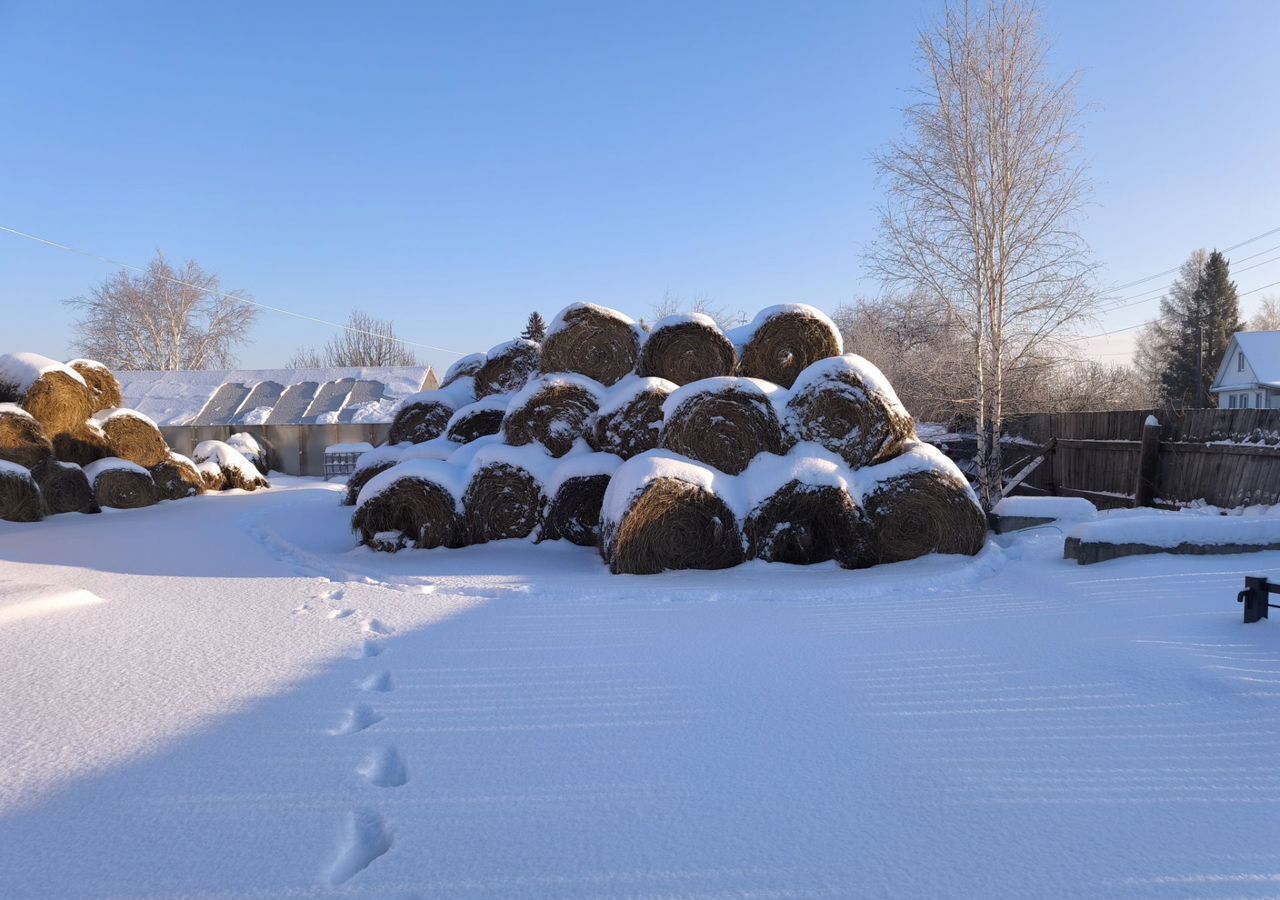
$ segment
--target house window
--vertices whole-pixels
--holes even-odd
[[[1237,406],[1237,398],[1235,394],[1230,394],[1228,399],[1229,401],[1229,408],[1234,410]]]
[[[1244,354],[1241,352],[1237,354],[1237,365],[1238,371],[1244,371],[1245,365],[1245,361]]]
[[[1264,408],[1265,406],[1264,397],[1263,393],[1260,392],[1255,395],[1256,401],[1256,408]]]

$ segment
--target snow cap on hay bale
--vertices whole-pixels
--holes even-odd
[[[204,477],[194,462],[185,456],[170,451],[165,461],[149,469],[150,473],[155,484],[158,500],[176,500],[199,494],[206,488]]]
[[[594,304],[581,302],[571,304],[560,311],[549,326],[542,346],[541,371],[545,373],[570,372],[584,375],[604,385],[612,385],[633,371],[640,351],[642,331],[634,320],[619,311]]]
[[[15,522],[31,522],[40,521],[43,517],[43,503],[38,485],[31,472],[23,466],[0,459],[0,520]]]
[[[483,398],[456,410],[447,423],[444,434],[447,439],[457,444],[467,444],[481,437],[499,433],[502,428],[502,422],[511,399],[510,394],[495,394]]]
[[[228,488],[228,481],[224,472],[215,460],[209,459],[195,463],[204,485],[204,490],[212,492],[220,492]]]
[[[952,461],[931,445],[918,442],[909,445],[901,455],[887,462],[859,470],[855,477],[860,496],[855,498],[865,511],[871,527],[872,559],[876,564],[916,558],[931,553],[975,555],[982,549],[986,538],[987,522],[976,497],[964,476]]]
[[[857,355],[848,354],[816,362],[799,375],[792,389],[786,415],[787,426],[799,440],[815,442],[838,454],[853,468],[876,464],[891,458],[916,437],[914,423],[887,379],[875,365]]]
[[[594,450],[615,454],[626,459],[659,446],[663,417],[663,403],[679,386],[665,378],[629,376],[608,389],[589,428],[587,437]]]
[[[75,464],[62,462],[50,457],[32,470],[32,474],[39,486],[45,515],[51,515],[73,512],[92,514],[101,511],[91,486],[83,470]]]
[[[197,464],[211,461],[217,464],[222,474],[223,490],[234,489],[242,489],[248,491],[269,487],[269,483],[258,471],[239,451],[222,441],[210,440],[200,442],[194,449],[192,457]]]
[[[227,438],[226,443],[241,453],[264,477],[268,473],[269,467],[267,450],[255,436],[246,432],[237,432],[232,434]]]
[[[157,501],[155,484],[149,472],[137,464],[114,457],[109,457],[92,463],[84,468],[84,474],[92,486],[96,500],[101,507],[124,509],[134,509],[153,505]]]
[[[744,560],[744,545],[734,507],[738,505],[736,480],[712,468],[659,449],[630,459],[616,470],[606,492],[601,514],[601,552],[614,574],[650,574],[679,569],[720,569],[737,565]]]
[[[577,440],[585,434],[591,419],[597,410],[604,392],[600,384],[585,376],[575,374],[555,373],[534,377],[512,398],[503,421],[502,432],[507,443],[515,447],[539,442],[552,456],[560,457],[569,452]]]
[[[441,436],[454,411],[474,401],[474,379],[462,376],[448,387],[417,393],[405,399],[397,409],[389,434],[389,443],[421,443]]]
[[[520,390],[539,369],[542,351],[541,344],[525,339],[517,339],[492,347],[486,355],[486,361],[474,376],[474,400],[494,394],[511,393]]]
[[[738,347],[740,354],[738,373],[742,375],[764,379],[789,388],[801,371],[820,359],[840,355],[843,351],[843,342],[839,330],[827,315],[814,307],[802,304],[783,304],[765,308],[748,324],[732,331],[729,336]]]
[[[113,408],[94,413],[92,420],[101,430],[105,437],[112,456],[130,461],[146,469],[159,465],[168,458],[169,448],[160,430],[150,418],[133,410],[122,408]]]
[[[90,418],[76,428],[69,431],[59,433],[52,436],[52,443],[55,457],[61,461],[74,463],[82,467],[100,459],[106,458],[112,455],[106,436],[99,425]]]
[[[700,313],[667,316],[658,320],[647,335],[637,365],[637,373],[642,376],[658,377],[682,385],[707,378],[733,375],[737,364],[737,352],[733,343],[712,318]]]
[[[361,542],[375,549],[394,549],[400,542],[389,544],[384,536],[391,531],[403,535],[404,540],[419,548],[456,547],[464,545],[461,498],[465,487],[465,471],[442,461],[418,459],[399,463],[371,478],[360,491],[352,521],[352,530],[360,535]]]
[[[468,540],[473,543],[528,537],[538,529],[542,522],[547,501],[546,486],[553,477],[556,462],[541,445],[535,444],[515,447],[492,443],[476,452],[468,467],[468,483],[463,499],[464,513]]]
[[[81,425],[93,412],[92,392],[81,375],[66,365],[34,353],[0,354],[0,402],[16,402],[33,415],[51,437],[65,431],[72,431]]]
[[[774,562],[809,564],[835,559],[844,568],[861,568],[871,564],[869,530],[866,518],[853,499],[857,492],[852,473],[839,457],[814,444],[800,444],[785,457],[761,456],[739,478],[748,512],[743,528],[749,557]]]
[[[680,388],[668,397],[663,405],[664,421],[660,441],[662,447],[719,469],[728,474],[739,474],[760,452],[783,453],[787,442],[772,399],[753,379],[722,377],[701,380]]]
[[[362,453],[357,459],[355,468],[347,480],[341,505],[354,506],[361,490],[373,477],[391,468],[399,461],[406,448],[400,445],[387,444]]]
[[[546,490],[550,498],[539,540],[551,540],[564,539],[581,546],[599,547],[601,509],[606,490],[613,474],[623,461],[618,455],[597,452],[580,454],[568,457],[557,466]]]
[[[0,403],[0,459],[33,469],[53,456],[53,446],[41,425],[32,415],[15,403]]]
[[[474,377],[479,371],[486,361],[486,353],[475,353],[463,357],[454,362],[446,371],[440,387],[445,388],[450,386],[459,379],[465,377]]]
[[[116,377],[108,367],[97,361],[83,358],[69,361],[66,365],[81,375],[91,393],[93,412],[124,406],[121,387]]]

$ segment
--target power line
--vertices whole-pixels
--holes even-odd
[[[1066,339],[1069,342],[1079,342],[1112,335],[1140,328],[1153,323],[1156,319],[1151,319],[1134,325],[1095,334]],[[1246,296],[1273,287],[1280,286],[1280,281],[1277,281],[1243,292],[1237,294],[1237,298]]]
[[[1109,291],[1121,291],[1158,278],[1176,273],[1182,266],[1161,272],[1121,285],[1111,287]],[[1225,254],[1233,250],[1274,234],[1280,233],[1280,226],[1263,233],[1247,239],[1224,249],[1220,252]]]
[[[225,299],[246,304],[299,319],[340,329],[349,332],[451,354],[461,357],[468,354],[459,351],[372,332],[266,304],[246,297],[202,287],[179,279],[161,276],[165,281]],[[61,250],[77,254],[142,274],[146,272],[144,268],[104,256],[100,254],[60,243],[5,226],[0,224],[1,231]]]

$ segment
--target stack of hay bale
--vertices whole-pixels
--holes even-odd
[[[976,554],[985,542],[986,520],[964,476],[943,454],[916,439],[914,423],[877,367],[858,356],[844,353],[840,334],[829,318],[812,307],[791,304],[767,308],[746,326],[726,333],[708,316],[667,316],[647,331],[618,311],[579,302],[560,311],[542,344],[516,340],[461,360],[447,372],[441,388],[409,398],[398,411],[390,443],[361,456],[343,499],[356,507],[351,524],[363,543],[376,549],[455,547],[505,538],[560,539],[598,548],[613,572],[641,574],[673,569],[716,569],[755,559],[803,564],[832,560],[849,569],[914,558],[933,552]]]
[[[32,353],[0,354],[0,520],[37,521],[48,515],[66,512],[97,513],[102,507],[133,508],[151,505],[158,501],[184,498],[205,490],[238,487],[250,490],[268,485],[265,479],[236,449],[216,441],[200,445],[194,460],[172,452],[155,422],[138,412],[123,407],[120,386],[112,371],[100,363],[79,358],[66,364]]]

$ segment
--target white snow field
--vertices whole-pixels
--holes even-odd
[[[978,558],[937,557],[859,572],[754,563],[725,572],[612,577],[590,549],[518,542],[386,556],[355,548],[337,485],[275,477],[276,488],[20,525],[0,523],[0,898],[664,898],[1248,898],[1280,897],[1280,620],[1244,626],[1235,598],[1244,574],[1279,575],[1280,552],[1223,557],[1146,556],[1083,567],[1061,560],[1062,534],[1051,527],[997,539]]]

